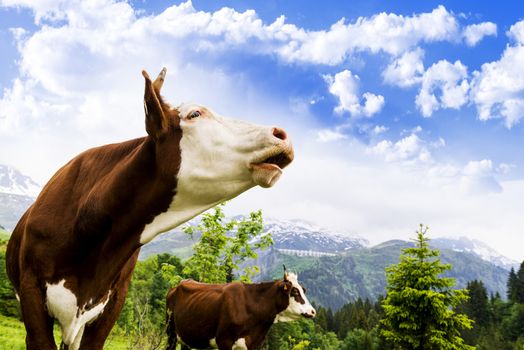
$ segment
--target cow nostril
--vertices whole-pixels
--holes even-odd
[[[279,139],[283,141],[285,141],[287,138],[287,134],[283,129],[276,127],[274,127],[272,131],[273,136],[274,136]]]

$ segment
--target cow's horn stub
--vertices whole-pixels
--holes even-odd
[[[156,90],[156,91],[160,91],[164,82],[167,70],[166,67],[163,67],[161,71],[155,80],[153,84]]]

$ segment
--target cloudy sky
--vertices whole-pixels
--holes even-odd
[[[11,164],[43,185],[58,167],[85,148],[144,135],[142,100],[143,87],[142,68],[155,75],[164,65],[169,70],[163,93],[171,103],[194,102],[205,104],[224,115],[284,127],[293,138],[297,157],[274,189],[254,189],[230,202],[229,211],[240,214],[260,207],[266,216],[287,219],[305,219],[317,224],[367,238],[372,244],[388,239],[412,237],[420,222],[430,226],[430,236],[463,236],[480,239],[511,258],[524,260],[524,133],[524,5],[519,2],[465,1],[300,1],[216,2],[212,1],[174,2],[127,1],[0,0],[0,164]]]

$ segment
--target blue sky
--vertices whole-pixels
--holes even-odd
[[[524,260],[521,209],[524,190],[524,162],[522,154],[524,117],[524,5],[519,2],[465,1],[339,1],[309,2],[269,1],[252,2],[230,1],[157,2],[144,1],[46,1],[0,0],[0,163],[11,164],[43,184],[61,164],[88,147],[143,135],[141,68],[155,74],[163,65],[169,69],[164,94],[174,104],[191,101],[205,104],[225,115],[261,123],[282,125],[292,136],[298,157],[277,186],[269,190],[254,189],[231,202],[230,209],[234,214],[261,207],[266,215],[288,219],[306,219],[323,226],[362,236],[373,243],[389,239],[410,237],[421,221],[430,226],[433,236],[466,236],[484,241],[514,259]]]

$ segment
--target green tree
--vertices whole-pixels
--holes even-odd
[[[185,264],[184,273],[199,281],[208,283],[231,282],[234,278],[234,272],[238,270],[240,265],[248,259],[255,259],[258,255],[257,250],[266,248],[273,244],[270,233],[263,235],[263,221],[261,211],[250,213],[249,217],[238,220],[234,219],[226,222],[223,210],[224,203],[214,207],[213,212],[203,214],[201,222],[198,226],[186,226],[183,231],[194,238],[197,233],[201,235],[200,240],[193,246],[194,254]],[[243,269],[240,279],[245,282],[249,282],[252,276],[259,272],[258,266],[251,266]]]
[[[465,303],[468,309],[464,312],[474,320],[476,326],[484,328],[488,326],[490,321],[489,308],[489,301],[486,288],[483,282],[478,280],[475,280],[468,282],[467,287],[469,299]]]
[[[513,267],[512,267],[509,274],[507,284],[507,296],[508,300],[515,302],[516,301],[516,297],[518,285],[518,280],[517,276]]]
[[[471,345],[478,344],[479,338],[488,331],[491,319],[489,301],[486,289],[482,281],[474,280],[467,283],[467,288],[469,299],[461,304],[458,308],[458,311],[465,314],[474,321],[474,328],[462,330],[462,336],[466,342]]]
[[[117,321],[118,326],[127,334],[129,342],[129,349],[158,349],[165,348],[165,303],[167,291],[173,286],[172,281],[180,281],[182,272],[182,262],[176,257],[165,253],[149,257],[144,261],[139,261],[136,266],[123,309]]]
[[[524,260],[521,264],[516,276],[515,300],[514,301],[518,303],[524,304]]]
[[[472,321],[465,315],[456,313],[453,309],[459,304],[467,300],[467,292],[463,290],[453,290],[454,280],[450,278],[440,277],[442,273],[451,269],[451,265],[442,263],[438,257],[440,251],[430,249],[426,235],[428,228],[420,225],[415,241],[415,247],[404,249],[400,257],[400,263],[386,268],[387,282],[387,295],[382,304],[384,311],[382,336],[397,349],[422,349],[426,350],[439,349],[475,349],[465,344],[460,335],[460,330],[472,328]]]
[[[365,329],[355,328],[346,335],[342,348],[342,350],[376,350],[380,349],[379,339],[376,334],[376,329],[369,331],[363,330]]]

